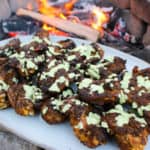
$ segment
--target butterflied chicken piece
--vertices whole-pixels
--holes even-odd
[[[45,41],[46,45],[47,43],[49,47],[50,46],[55,45],[56,47],[56,45],[62,48],[63,49],[71,49],[75,47],[76,46],[74,42],[70,39],[63,40],[56,42],[58,43],[52,42],[51,41],[49,37],[49,32],[45,30],[39,30],[34,36],[34,37],[38,37],[40,42],[40,40],[43,40],[44,43]],[[37,41],[38,43],[38,40]]]
[[[46,52],[44,51],[48,50],[48,47],[51,43],[50,39],[48,38],[50,37],[45,37],[41,38],[38,36],[34,35],[30,41],[26,43],[26,42],[21,44],[21,50],[27,51],[30,52],[30,51],[32,52],[41,53],[39,54]]]
[[[95,44],[90,44],[92,45],[82,45],[78,46],[71,50],[68,50],[67,54],[66,52],[66,60],[73,66],[78,69],[79,69],[83,68],[81,67],[89,63],[95,63],[99,61],[103,58],[104,53],[102,49],[99,45]]]
[[[70,123],[76,136],[82,143],[91,148],[94,148],[98,146],[106,143],[106,135],[103,129],[103,128],[100,127],[101,119],[101,118],[100,114],[96,113],[94,113],[91,107],[86,103],[80,102],[82,101],[77,101],[75,107],[72,108],[70,115]]]
[[[0,80],[0,109],[4,109],[9,107],[10,105],[10,104],[7,97],[7,91],[9,87],[3,80]]]
[[[42,73],[40,76],[39,81],[39,86],[45,91],[47,91],[51,93],[61,93],[62,90],[64,90],[64,88],[69,86],[69,80],[68,73],[70,66],[67,62],[57,62],[57,60],[52,60],[49,64],[48,68],[44,71]],[[54,61],[54,65],[50,65],[53,64]]]
[[[33,37],[31,41],[28,43],[22,43],[21,46],[21,51],[29,52],[27,53],[29,54],[30,53],[35,56],[38,54],[43,54],[48,48],[48,46],[46,42],[45,42],[41,39],[38,38],[40,37]]]
[[[18,51],[9,56],[9,65],[13,68],[17,69],[17,70],[22,77],[28,78],[39,71],[42,64],[43,66],[46,60],[45,51],[48,49],[48,45],[44,39],[40,39],[39,37],[34,36],[29,43],[21,43],[20,47],[20,51]],[[47,41],[49,41],[48,38]]]
[[[129,100],[127,101],[132,104],[132,108],[136,110],[138,114],[142,117],[144,117],[148,124],[150,130],[150,68],[143,69],[141,70],[136,67],[133,70],[132,77],[129,84],[129,88],[127,89],[131,89],[128,95]]]
[[[8,64],[3,64],[5,65],[1,66],[0,71],[0,109],[2,109],[6,108],[10,106],[10,104],[8,100],[7,93],[9,87],[17,83],[18,83],[17,75],[14,69],[13,69],[8,66],[6,65]]]
[[[35,36],[36,36],[42,39],[47,38],[49,38],[49,32],[45,30],[41,29],[37,32],[36,32]]]
[[[67,40],[62,40],[57,42],[62,46],[63,49],[69,49],[70,50],[76,47],[76,45],[73,40],[69,39],[65,39]]]
[[[45,69],[41,74],[39,78],[39,85],[44,92],[48,92],[52,95],[61,93],[65,88],[69,87],[70,83],[71,83],[75,80],[78,75],[74,73],[71,69],[71,68],[70,64],[66,61],[59,61],[56,59],[51,59],[48,64],[45,68]]]
[[[79,96],[82,101],[85,101],[89,103],[94,104],[101,106],[105,104],[115,104],[117,101],[118,94],[120,93],[120,85],[119,80],[117,74],[110,74],[107,79],[103,80],[94,80],[90,78],[83,78],[79,84],[78,88],[79,92]]]
[[[27,42],[22,42],[20,46],[21,46],[21,50],[26,51],[28,51],[28,53],[32,52],[41,53],[39,54],[46,52],[44,51],[48,50],[48,46],[52,43],[51,42],[49,38],[49,33],[47,31],[42,30],[38,31],[35,35],[33,35],[32,39]],[[35,55],[37,54],[33,53],[31,53]]]
[[[8,97],[11,105],[14,109],[16,112],[17,113],[24,116],[34,115],[36,111],[36,104],[37,104],[41,101],[43,100],[43,95],[41,90],[37,87],[33,85],[21,84],[17,84],[12,86],[8,89]]]
[[[106,113],[101,124],[102,127],[106,128],[109,134],[114,135],[119,146],[121,150],[144,150],[144,148],[147,142],[148,134],[147,124],[145,120],[142,118],[137,117],[135,114],[126,112],[121,105],[116,105],[114,109],[112,109],[107,112]]]
[[[74,42],[73,41],[69,39],[57,42],[51,42],[50,40],[44,39],[44,40],[48,45],[46,52],[46,56],[47,60],[48,63],[48,59],[55,58],[58,60],[66,60],[66,54],[68,54],[68,52],[72,50],[75,46]]]
[[[59,98],[55,98],[53,97],[51,98],[44,103],[41,109],[42,118],[48,123],[51,124],[61,123],[65,121],[66,119],[66,115],[61,112],[58,110],[61,105],[63,105],[63,101]],[[57,102],[57,104],[56,105],[53,103]]]
[[[3,65],[0,69],[0,80],[2,80],[7,83],[7,84],[11,86],[12,85],[18,83],[18,75],[16,71],[15,69],[14,71],[13,67],[12,69],[7,63]]]
[[[119,100],[121,104],[125,103],[129,103],[130,104],[134,102],[136,102],[136,100],[141,99],[141,103],[142,101],[142,96],[146,97],[144,99],[147,97],[147,100],[150,101],[150,99],[148,95],[150,94],[150,68],[146,68],[141,70],[136,67],[133,70],[133,72],[127,72],[122,73],[120,81],[120,85],[121,89],[119,94],[118,97]]]
[[[1,47],[0,48],[0,57],[5,57],[6,58],[10,56],[15,53],[20,51],[20,43],[21,43],[19,39],[13,39],[11,40],[5,45]]]
[[[64,58],[64,54],[66,53],[66,49],[63,49],[62,46],[57,43],[51,43],[48,47],[48,51],[47,49],[46,54],[47,58],[55,57],[56,58],[59,60],[63,60]]]
[[[8,58],[4,57],[0,57],[0,71],[2,67],[3,68],[4,65],[8,62]]]
[[[107,57],[109,58],[105,58],[105,59],[94,64],[89,63],[87,66],[85,73],[88,76],[93,79],[106,79],[109,75],[114,74],[118,74],[118,75],[123,71],[124,71],[126,67],[125,68],[126,61],[118,57]]]
[[[49,57],[56,56],[54,57],[60,56],[65,53],[67,48],[69,48],[74,47],[74,43],[73,41],[68,39],[69,40],[66,40],[58,42],[52,42],[49,37],[49,32],[45,31],[40,31],[34,35],[32,39],[30,45],[29,43],[30,47],[31,48],[35,50],[33,51],[40,52],[44,50],[46,50],[46,56]]]
[[[46,122],[50,124],[54,124],[64,122],[67,118],[69,114],[71,107],[72,109],[73,104],[71,100],[69,99],[68,98],[68,97],[72,97],[74,95],[72,91],[69,89],[67,89],[63,91],[59,96],[54,98],[54,97],[49,98],[45,103],[44,102],[41,108],[41,113],[42,117]]]
[[[137,112],[139,116],[145,118],[146,121],[148,125],[149,131],[150,129],[150,93],[145,94],[147,93],[143,94],[140,96],[135,96],[132,102],[132,108]]]
[[[9,43],[5,45],[5,48],[11,48],[11,50],[19,50],[21,42],[20,40],[16,38],[17,39],[13,39],[8,42]]]
[[[140,76],[138,75],[146,76],[150,76],[150,67],[143,69],[139,69],[138,67],[134,67],[133,70],[134,77],[135,76]]]
[[[29,77],[37,72],[39,68],[39,62],[36,61],[36,57],[35,55],[35,57],[26,55],[26,53],[27,52],[23,51],[19,53],[16,53],[10,56],[10,58],[9,63],[11,67],[17,69],[18,73],[19,71],[20,76],[27,78],[29,78]],[[42,62],[44,58],[43,57],[41,58],[37,58],[38,59],[42,60]]]
[[[120,82],[121,86],[121,90],[118,96],[118,98],[121,104],[123,103],[127,103],[131,104],[133,109],[137,111],[138,115],[139,115],[142,117],[144,117],[148,124],[149,130],[150,128],[150,68],[146,68],[141,70],[137,67],[135,67],[132,73],[128,72],[124,72],[122,75],[122,78]]]

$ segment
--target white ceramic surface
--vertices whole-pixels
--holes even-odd
[[[75,137],[71,128],[69,124],[65,123],[57,125],[49,125],[42,120],[38,115],[35,117],[23,117],[16,114],[15,114],[14,110],[10,109],[8,109],[0,111],[0,124],[9,130],[13,133],[25,139],[30,142],[35,144],[43,148],[45,148],[51,150],[91,150],[79,142],[77,138]],[[140,67],[141,68],[150,67],[150,64],[147,63],[141,60],[134,57],[121,52],[112,48],[108,47],[102,45],[103,48],[105,52],[105,56],[119,56],[127,60],[127,66],[128,70],[130,70],[136,65]],[[100,146],[93,150],[119,150],[118,146],[114,142],[110,141],[106,145]],[[22,40],[20,41],[26,42],[30,40],[32,36],[26,36],[24,37],[18,37]],[[50,40],[57,41],[65,38],[63,37],[52,36]],[[90,42],[82,40],[76,39],[72,39],[78,44],[84,43],[88,43]],[[150,150],[150,138],[149,141],[145,149],[146,150]],[[1,46],[8,42],[8,40],[6,40],[0,42],[0,46]]]

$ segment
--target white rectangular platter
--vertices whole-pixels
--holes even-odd
[[[49,125],[42,120],[38,115],[34,117],[23,117],[18,115],[12,109],[8,109],[0,111],[0,124],[13,133],[25,139],[30,142],[35,144],[43,148],[51,150],[91,150],[85,146],[79,142],[79,141],[74,135],[69,123],[65,123],[57,125]],[[136,65],[142,68],[150,67],[150,64],[147,63],[141,60],[109,47],[103,46],[102,44],[102,48],[103,48],[105,52],[105,56],[118,56],[122,58],[127,60],[127,68],[129,71]],[[105,145],[101,146],[93,150],[119,150],[118,146],[113,142],[109,142]],[[24,36],[22,37],[18,37],[20,38],[22,42],[28,42],[31,38],[31,36]],[[90,42],[86,41],[78,39],[74,39],[72,38],[75,42],[77,44],[88,43]],[[66,38],[62,37],[52,36],[51,39],[53,41],[58,41]],[[146,150],[150,150],[150,138],[149,141],[145,149]],[[8,40],[6,40],[0,42],[0,46],[1,46],[8,42]]]

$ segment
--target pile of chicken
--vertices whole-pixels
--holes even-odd
[[[104,52],[99,45],[94,43],[86,45],[86,44],[78,46],[70,39],[59,41],[57,43],[50,41],[48,32],[40,31],[33,36],[31,40],[27,43],[22,42],[18,39],[14,39],[4,46],[0,47],[0,108],[5,109],[9,107],[13,108],[17,114],[25,116],[34,115],[39,112],[45,121],[50,124],[57,124],[68,120],[70,123],[76,136],[82,143],[91,148],[107,143],[107,137],[111,136],[115,138],[121,150],[143,150],[146,144],[150,129],[150,67],[142,70],[135,66],[132,72],[127,72],[125,65],[126,61],[118,57],[109,57],[104,59]]]

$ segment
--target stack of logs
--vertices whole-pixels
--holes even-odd
[[[126,20],[129,32],[130,33],[138,38],[142,39],[143,43],[145,46],[146,47],[150,47],[150,0],[108,0],[104,0],[106,4],[106,1],[109,3],[110,2],[117,7],[124,9],[124,17]]]

